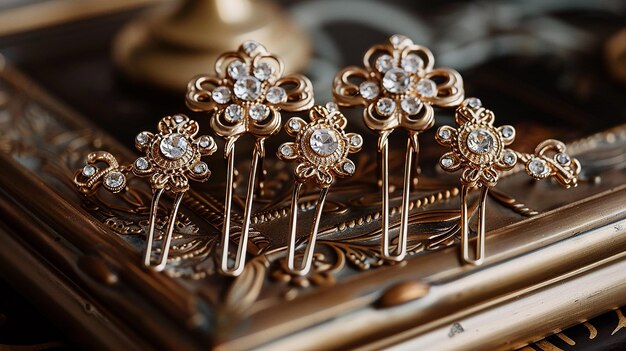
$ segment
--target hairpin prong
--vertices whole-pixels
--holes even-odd
[[[461,188],[460,196],[461,200],[461,237],[462,257],[464,262],[475,265],[480,265],[484,261],[485,253],[485,219],[486,199],[488,192],[488,187],[481,187],[481,194],[480,194],[477,218],[477,227],[476,232],[477,234],[474,258],[472,258],[469,251],[470,236],[470,228],[469,224],[470,218],[470,214],[468,210],[468,195],[471,187],[463,185]]]

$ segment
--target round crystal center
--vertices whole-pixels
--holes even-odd
[[[261,94],[261,82],[257,78],[250,76],[245,76],[235,82],[234,88],[234,92],[237,97],[243,100],[250,101],[256,100]]]
[[[478,129],[469,133],[467,140],[467,145],[470,151],[477,154],[482,154],[490,152],[494,146],[494,138],[490,132],[484,129]]]
[[[187,150],[188,146],[188,142],[184,136],[180,134],[173,134],[167,136],[161,140],[160,145],[160,151],[166,158],[174,160],[180,158],[184,155]]]
[[[312,133],[310,140],[310,146],[314,152],[321,156],[328,156],[334,153],[338,148],[338,140],[335,132],[329,129],[323,128],[324,129],[319,129]]]
[[[392,93],[402,93],[406,92],[409,86],[410,80],[409,75],[403,70],[399,68],[393,68],[385,73],[383,80],[383,85],[386,90]]]

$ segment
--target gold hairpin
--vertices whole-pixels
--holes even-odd
[[[439,144],[452,149],[442,156],[439,163],[443,170],[450,172],[462,170],[460,199],[461,203],[461,235],[462,257],[466,263],[480,265],[485,259],[485,204],[489,189],[495,186],[499,177],[499,172],[511,170],[520,161],[524,162],[526,173],[535,179],[555,178],[564,188],[576,187],[581,167],[579,161],[566,153],[565,143],[555,140],[547,140],[539,144],[535,150],[535,154],[525,154],[504,147],[514,142],[516,132],[512,126],[507,125],[499,127],[493,127],[495,117],[492,111],[485,109],[478,98],[468,98],[456,109],[455,118],[458,128],[443,126],[437,130],[436,139]],[[469,191],[475,187],[481,188],[478,210],[477,240],[475,258],[469,256],[469,227],[468,198]]]
[[[434,114],[433,107],[452,107],[458,105],[463,99],[464,94],[462,77],[455,71],[448,68],[434,68],[434,57],[429,49],[415,44],[409,39],[400,35],[394,35],[389,39],[388,43],[374,46],[367,51],[364,57],[364,67],[348,67],[340,71],[335,78],[333,92],[336,102],[342,106],[365,106],[363,115],[365,124],[373,131],[379,134],[378,145],[379,156],[381,160],[382,210],[382,255],[388,260],[401,261],[406,256],[409,202],[413,154],[418,155],[419,151],[418,135],[434,125]],[[389,220],[388,137],[397,128],[402,128],[408,132],[405,160],[399,241],[394,254],[390,252]]]
[[[222,236],[222,251],[220,269],[225,274],[235,276],[240,275],[244,268],[253,199],[259,162],[264,156],[264,140],[279,131],[281,124],[280,110],[293,111],[303,111],[313,106],[313,90],[310,82],[306,77],[299,75],[283,76],[284,67],[281,59],[269,53],[265,47],[254,41],[247,41],[239,47],[238,51],[225,53],[218,58],[215,65],[215,76],[201,75],[192,79],[188,86],[186,101],[189,108],[195,111],[208,112],[211,126],[216,134],[226,139],[225,154],[227,160],[227,179]],[[255,138],[244,211],[244,216],[234,266],[229,265],[230,220],[231,216],[234,169],[234,153],[236,140],[247,132]]]
[[[295,141],[282,144],[279,148],[277,154],[280,159],[286,161],[295,161],[297,165],[294,171],[295,179],[295,184],[291,202],[290,232],[288,256],[288,268],[291,273],[305,276],[311,268],[317,235],[324,204],[329,188],[334,181],[335,177],[345,177],[353,175],[357,166],[348,158],[349,154],[358,152],[364,143],[360,134],[343,132],[348,120],[330,103],[327,107],[315,106],[309,112],[310,123],[298,117],[291,118],[285,125],[285,129],[288,135],[295,137]],[[309,181],[313,181],[321,189],[319,199],[316,205],[315,214],[305,250],[302,264],[297,269],[295,261],[296,233],[299,195],[302,185]]]
[[[144,261],[145,266],[152,266],[151,260],[158,208],[161,197],[166,190],[175,194],[174,204],[169,216],[165,235],[161,245],[161,257],[153,267],[159,271],[165,268],[179,207],[185,193],[189,188],[189,179],[200,182],[204,182],[209,178],[211,173],[206,163],[201,161],[201,157],[213,154],[217,149],[215,142],[210,136],[195,137],[199,129],[198,124],[181,114],[162,118],[158,124],[158,133],[142,132],[135,137],[135,147],[145,155],[136,159],[132,165],[120,166],[114,156],[107,152],[95,152],[88,155],[86,165],[76,173],[74,181],[80,192],[84,194],[92,194],[101,184],[108,190],[115,193],[122,191],[126,185],[126,175],[130,170],[136,175],[142,177],[150,177],[150,183],[153,194],[150,210],[149,225]],[[100,169],[99,163],[106,165]]]

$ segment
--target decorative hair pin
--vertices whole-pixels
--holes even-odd
[[[298,117],[291,118],[285,125],[285,129],[289,136],[295,137],[295,141],[282,144],[279,148],[277,154],[280,159],[286,161],[295,161],[297,165],[294,171],[295,179],[294,191],[291,200],[290,235],[288,257],[288,268],[293,274],[305,275],[310,271],[311,267],[317,234],[325,200],[329,189],[335,178],[351,176],[355,171],[355,164],[347,156],[360,150],[363,144],[363,140],[360,134],[343,132],[348,120],[339,111],[328,107],[314,106],[309,113],[310,123]],[[296,232],[298,213],[298,201],[302,184],[312,180],[321,190],[302,263],[297,269],[295,259],[296,241]]]
[[[581,167],[579,161],[566,154],[565,144],[556,140],[547,140],[539,144],[535,150],[535,154],[526,154],[504,148],[515,140],[515,129],[511,126],[493,127],[495,117],[492,111],[485,109],[478,98],[468,98],[456,110],[455,121],[458,125],[457,129],[444,125],[437,130],[436,140],[442,145],[452,149],[442,156],[439,163],[443,170],[451,173],[462,169],[460,198],[461,204],[461,235],[462,257],[466,263],[480,265],[485,259],[485,203],[489,189],[495,186],[499,177],[498,171],[509,171],[520,161],[524,162],[526,172],[535,179],[555,178],[564,188],[576,187]],[[476,253],[474,259],[469,256],[469,229],[468,197],[469,191],[475,187],[482,189],[479,197]]]
[[[168,191],[175,195],[173,207],[170,213],[166,227],[166,232],[161,245],[161,257],[153,267],[159,271],[165,268],[180,203],[185,193],[189,188],[189,179],[196,181],[203,182],[209,178],[211,173],[206,163],[201,161],[201,157],[213,154],[217,149],[214,140],[208,136],[195,137],[199,129],[198,124],[181,114],[162,118],[158,124],[158,133],[142,132],[135,137],[135,147],[146,155],[138,158],[132,165],[120,166],[112,154],[100,151],[92,153],[87,156],[87,164],[75,174],[74,182],[82,194],[91,194],[102,184],[104,188],[114,193],[120,192],[126,185],[126,173],[132,170],[135,175],[142,177],[150,177],[150,183],[153,194],[150,210],[149,227],[144,258],[144,265],[149,266],[153,265],[151,260],[157,215],[160,199],[164,192]],[[105,165],[102,169],[99,164]]]
[[[293,111],[303,111],[313,106],[313,90],[310,82],[306,77],[299,75],[282,76],[284,69],[281,59],[269,53],[265,47],[254,41],[247,41],[239,47],[238,51],[225,53],[218,58],[215,65],[215,76],[200,75],[196,77],[189,83],[186,99],[188,107],[195,111],[208,112],[211,126],[216,134],[226,139],[225,157],[228,161],[222,240],[221,270],[224,274],[236,276],[242,273],[244,268],[256,178],[259,168],[259,162],[264,156],[264,140],[279,131],[281,124],[280,110]],[[247,132],[256,139],[252,157],[242,226],[234,266],[229,265],[229,253],[230,225],[234,179],[234,154],[236,141]]]
[[[413,154],[418,154],[419,150],[418,135],[434,126],[434,114],[433,107],[454,107],[462,102],[464,94],[462,78],[456,71],[448,68],[434,69],[434,57],[429,49],[415,44],[408,38],[400,35],[394,35],[389,39],[388,43],[374,46],[367,51],[364,57],[364,67],[348,67],[340,71],[335,78],[333,93],[338,104],[342,106],[364,106],[364,121],[368,128],[379,134],[378,149],[381,162],[382,210],[382,254],[386,259],[398,261],[402,260],[406,254],[407,241],[409,202]],[[395,130],[400,128],[406,130],[408,134],[402,200],[400,231],[398,245],[394,254],[390,250],[389,221],[388,136]]]

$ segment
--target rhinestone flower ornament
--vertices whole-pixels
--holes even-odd
[[[462,170],[461,179],[461,235],[462,257],[465,262],[477,265],[483,262],[485,255],[485,235],[486,201],[488,190],[496,185],[500,172],[510,170],[520,161],[524,162],[526,173],[535,179],[545,179],[551,177],[558,181],[564,188],[576,187],[581,168],[579,161],[569,156],[566,152],[565,144],[559,141],[550,139],[540,143],[533,154],[520,153],[505,147],[514,141],[516,133],[512,126],[493,127],[495,117],[492,111],[485,109],[477,98],[468,98],[456,109],[455,120],[459,127],[442,126],[437,130],[436,139],[438,143],[451,149],[441,157],[439,163],[442,169],[448,172]],[[468,195],[470,190],[475,187],[481,188],[478,210],[478,226],[476,231],[478,235],[475,258],[469,256],[469,228]]]
[[[101,185],[107,190],[114,193],[118,193],[125,188],[127,181],[126,175],[131,168],[131,166],[120,165],[113,155],[104,151],[98,151],[88,154],[85,166],[75,173],[74,182],[78,189],[82,194],[89,195],[94,193]]]

